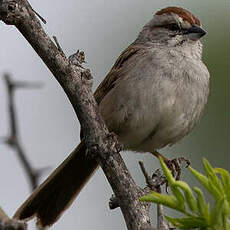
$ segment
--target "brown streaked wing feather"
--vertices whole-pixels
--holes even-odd
[[[98,104],[100,104],[100,103],[109,91],[115,86],[116,80],[122,77],[123,76],[125,76],[125,73],[128,68],[122,68],[125,62],[127,61],[141,50],[143,50],[143,45],[136,45],[132,44],[126,48],[121,54],[118,58],[113,66],[110,71],[104,79],[100,84],[96,90],[94,94],[95,99]],[[81,129],[80,136],[82,140],[84,136],[84,135]]]
[[[144,47],[141,45],[135,45],[131,44],[126,50],[124,50],[116,61],[114,65],[103,81],[101,83],[96,90],[94,94],[96,100],[99,105],[100,103],[107,93],[114,87],[116,80],[123,76],[124,76],[124,74],[120,74],[124,72],[124,69],[122,69],[122,68],[125,62],[130,59],[133,55],[137,54],[139,50],[140,50]]]

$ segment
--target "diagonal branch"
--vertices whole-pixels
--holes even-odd
[[[16,116],[14,102],[14,92],[15,87],[14,87],[13,83],[12,83],[9,75],[5,74],[4,77],[4,79],[6,83],[8,99],[9,110],[10,124],[10,134],[9,136],[12,142],[14,141],[15,137],[17,137],[17,133],[18,133],[17,129],[16,120]]]
[[[89,153],[94,153],[98,159],[105,174],[116,196],[120,201],[120,206],[129,230],[137,230],[144,226],[149,225],[149,205],[139,202],[139,196],[144,193],[136,185],[129,173],[119,153],[115,136],[110,134],[98,110],[97,104],[93,96],[91,84],[86,84],[93,79],[89,71],[81,67],[71,63],[56,46],[42,28],[29,3],[25,0],[0,0],[0,19],[7,24],[15,25],[41,58],[46,65],[48,67],[67,95],[71,103],[80,122],[82,130],[84,134],[87,147]]]

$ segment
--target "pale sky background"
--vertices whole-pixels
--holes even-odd
[[[160,150],[169,157],[184,156],[190,159],[194,168],[200,169],[202,156],[206,156],[213,165],[230,169],[229,163],[230,157],[229,145],[230,121],[230,86],[230,71],[229,67],[230,57],[230,34],[229,30],[230,14],[230,0],[195,0],[191,1],[167,0],[155,1],[151,0],[118,0],[114,1],[104,0],[83,1],[77,0],[64,1],[58,0],[31,0],[30,2],[34,9],[42,15],[48,22],[44,27],[50,36],[56,35],[67,56],[79,49],[85,50],[87,65],[91,70],[94,77],[94,88],[98,85],[105,76],[122,50],[134,40],[144,24],[149,21],[155,11],[166,6],[181,6],[193,12],[202,21],[203,27],[209,32],[203,40],[204,48],[204,59],[211,73],[211,95],[203,118],[200,123],[191,134],[173,147]],[[27,42],[13,26],[7,26],[0,22],[0,76],[5,72],[11,73],[14,79],[19,80],[37,81],[45,83],[43,89],[35,90],[19,90],[16,94],[17,112],[18,116],[21,140],[31,162],[35,168],[50,166],[54,169],[79,142],[79,124],[71,106],[63,91],[54,78]],[[125,229],[125,224],[119,209],[109,211],[108,202],[112,192],[102,171],[98,171],[71,207],[51,229],[59,230],[64,229]],[[0,177],[1,184],[0,193],[0,205],[11,217],[14,212],[30,193],[28,181],[14,151],[2,144],[1,146]],[[133,176],[138,184],[144,186],[144,180],[138,165],[138,160],[143,160],[150,173],[159,166],[158,161],[150,155],[123,153],[124,159]],[[0,136],[6,136],[8,132],[8,120],[6,90],[2,78],[0,78]],[[189,172],[185,171],[184,180],[192,181]],[[29,229],[34,229],[31,225]]]

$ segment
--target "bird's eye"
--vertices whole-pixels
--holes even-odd
[[[170,24],[166,27],[170,30],[173,31],[180,30],[180,28],[178,24],[174,23]]]

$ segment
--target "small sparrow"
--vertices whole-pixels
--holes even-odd
[[[201,59],[202,49],[200,38],[206,34],[202,28],[199,20],[187,10],[176,7],[167,7],[157,12],[149,22],[145,25],[135,41],[123,51],[106,77],[97,89],[94,95],[102,115],[110,131],[115,133],[125,149],[143,153],[149,152],[159,156],[156,150],[177,142],[191,131],[200,118],[209,94],[209,72]],[[38,225],[42,227],[52,225],[71,204],[98,167],[98,161],[86,157],[86,147],[83,140],[64,162],[38,187],[16,212],[14,217],[21,220],[37,217]]]

